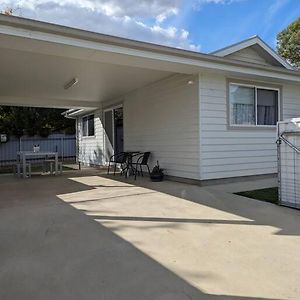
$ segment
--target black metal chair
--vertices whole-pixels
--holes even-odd
[[[116,171],[117,164],[120,164],[121,166],[121,174],[123,173],[126,168],[127,164],[127,161],[128,153],[124,152],[120,152],[120,153],[115,154],[110,157],[107,173],[107,175],[109,175],[110,167],[113,162],[114,166],[114,171],[113,175],[115,175]],[[125,168],[124,166],[125,163]]]
[[[142,176],[144,176],[142,166],[146,166],[148,170],[149,175],[150,177],[150,169],[148,163],[149,158],[151,154],[151,152],[143,152],[145,153],[140,153],[136,155],[132,156],[135,157],[137,157],[136,161],[131,163],[134,170],[135,177],[135,181],[138,173],[141,173]],[[138,169],[139,167],[139,171]]]

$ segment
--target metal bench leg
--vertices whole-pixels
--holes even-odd
[[[28,176],[31,177],[31,164],[28,164]]]
[[[17,166],[15,165],[12,166],[13,176],[15,176],[16,178],[17,174]]]
[[[17,168],[17,176],[20,177],[21,177],[21,166],[19,163],[16,168]]]

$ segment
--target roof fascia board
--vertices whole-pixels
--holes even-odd
[[[239,51],[243,49],[251,46],[255,43],[253,38],[242,41],[242,42],[234,44],[213,52],[211,52],[211,54],[216,56],[223,57],[231,54],[235,52]]]
[[[256,36],[254,37],[228,47],[216,51],[211,53],[212,54],[221,57],[223,57],[231,54],[249,47],[254,45],[258,45],[262,48],[271,56],[283,66],[289,70],[293,70],[293,67],[282,58],[272,49],[263,41],[260,38]]]
[[[290,70],[294,70],[294,68],[279,55],[263,41],[259,38],[258,39],[258,44],[269,54],[276,60],[280,63],[285,67]]]

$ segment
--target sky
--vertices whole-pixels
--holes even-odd
[[[276,49],[276,35],[298,17],[300,17],[300,0],[0,0],[0,9],[12,8],[14,15],[83,29],[122,37],[201,52],[208,53],[253,36],[258,35],[272,47]]]

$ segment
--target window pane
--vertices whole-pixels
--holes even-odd
[[[88,136],[94,136],[94,115],[90,115],[89,117],[88,115]]]
[[[278,92],[273,90],[259,89],[257,89],[257,124],[260,125],[276,125],[276,124],[278,120]]]
[[[85,118],[82,118],[82,132],[83,136],[87,136],[87,117],[83,117]]]
[[[248,125],[255,125],[255,89],[251,87],[240,86],[232,84],[231,83],[229,92],[230,94],[231,116],[231,124]]]

